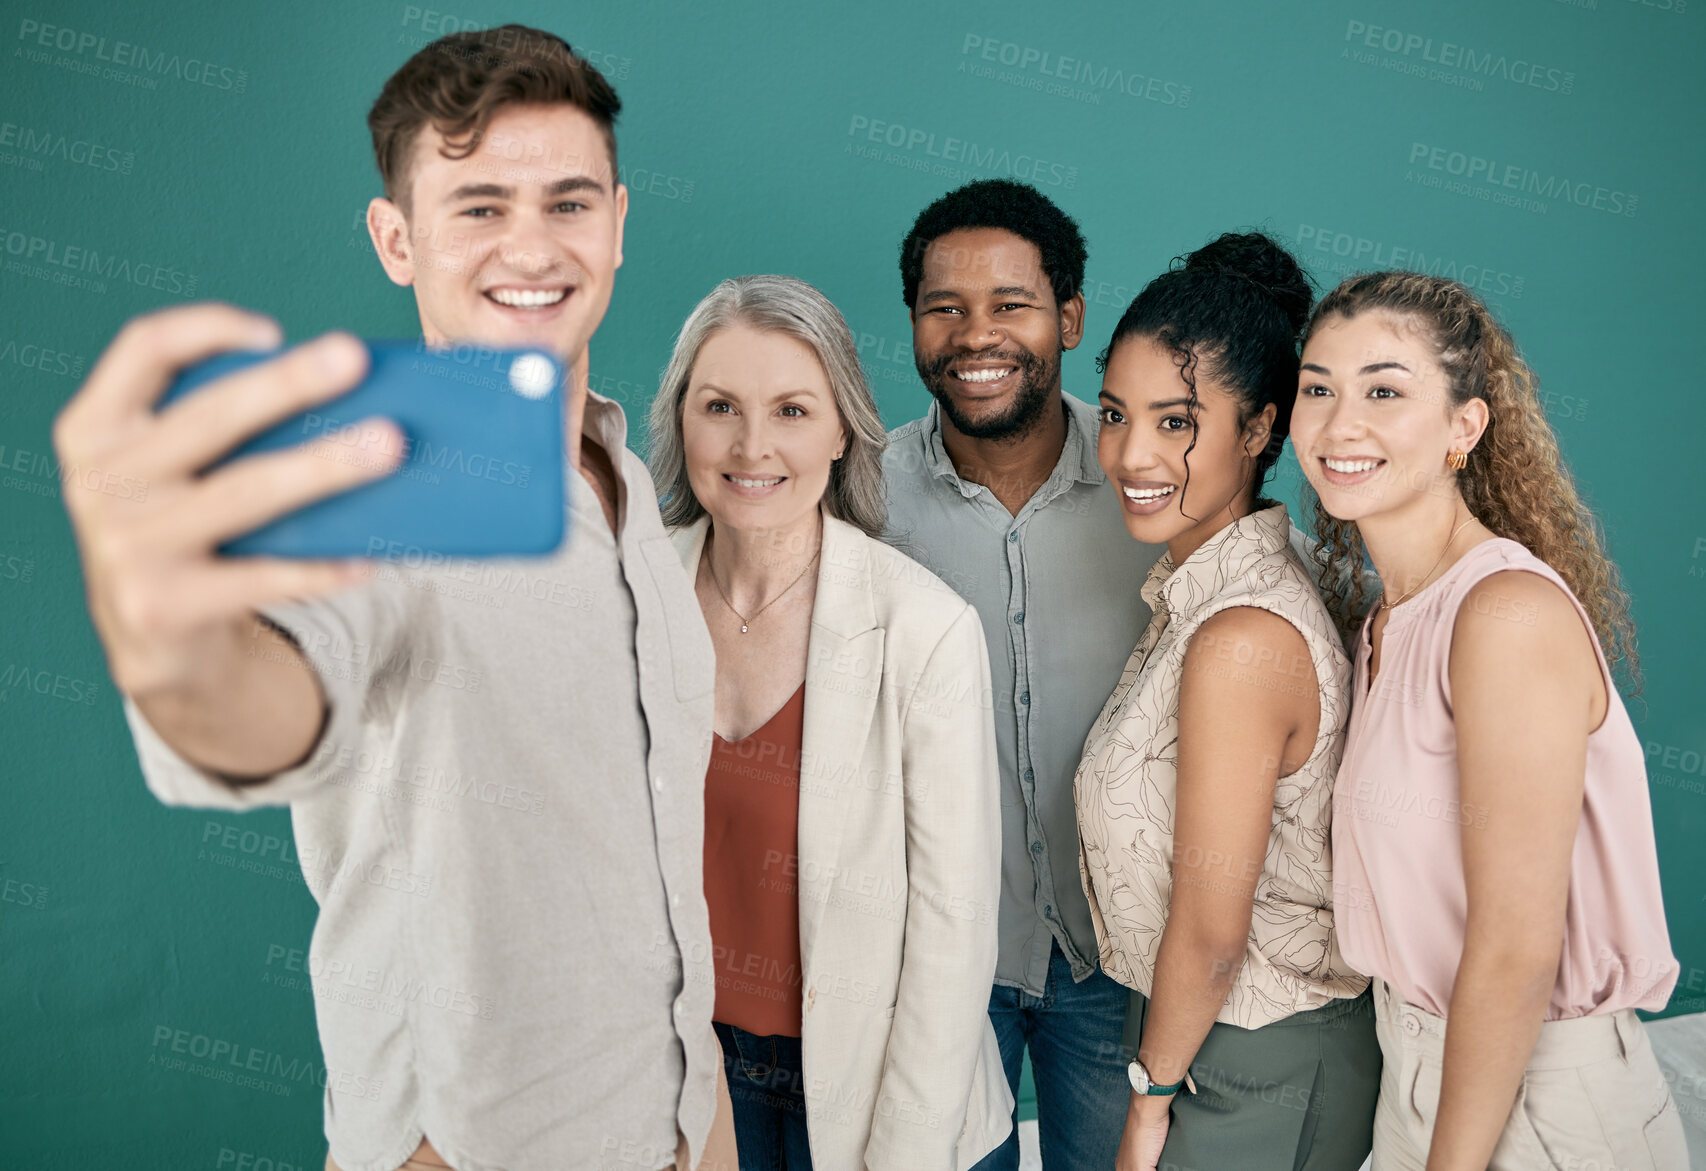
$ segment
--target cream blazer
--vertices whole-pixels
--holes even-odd
[[[964,1170],[1006,1140],[1014,1103],[987,1011],[996,962],[1000,858],[1000,809],[990,674],[982,625],[975,610],[922,565],[826,513],[806,670],[798,818],[799,921],[803,979],[802,1044],[808,1136],[814,1166],[823,1171]],[[710,520],[705,517],[671,532],[690,579],[695,579]]]

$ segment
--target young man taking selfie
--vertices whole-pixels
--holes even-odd
[[[702,1164],[715,1109],[719,1050],[710,1026],[714,984],[702,876],[702,782],[710,753],[713,654],[692,589],[663,530],[649,474],[629,450],[621,406],[588,390],[588,345],[610,303],[628,201],[616,171],[616,93],[557,36],[514,26],[452,35],[422,49],[387,82],[368,119],[385,194],[371,203],[366,221],[386,275],[413,290],[426,345],[542,346],[573,367],[567,407],[569,541],[547,558],[496,564],[492,580],[447,562],[422,568],[217,556],[222,541],[395,468],[404,439],[394,424],[367,419],[351,432],[205,469],[250,436],[359,384],[367,352],[348,334],[327,334],[155,411],[155,402],[180,369],[224,350],[277,346],[282,334],[271,320],[222,304],[183,305],[127,323],[55,424],[60,461],[145,477],[145,501],[65,488],[94,616],[152,790],[167,803],[233,809],[289,804],[306,881],[320,907],[309,958],[326,1067],[325,1120],[331,1163],[345,1171],[390,1171],[401,1166],[651,1169]],[[375,454],[354,463],[333,457],[350,443]],[[468,578],[524,586],[481,595]]]

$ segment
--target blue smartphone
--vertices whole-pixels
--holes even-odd
[[[466,345],[440,349],[415,341],[367,341],[371,365],[360,386],[253,437],[220,461],[298,446],[375,415],[392,419],[406,435],[406,458],[391,475],[308,505],[221,546],[225,554],[295,557],[372,557],[395,560],[427,553],[472,557],[543,555],[557,548],[566,536],[563,453],[565,366],[551,354],[537,349],[497,349]],[[278,350],[223,353],[183,371],[159,403],[162,408],[211,381],[278,355]],[[347,458],[358,462],[365,453],[352,441]]]

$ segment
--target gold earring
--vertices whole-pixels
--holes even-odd
[[[1453,470],[1461,470],[1466,466],[1469,454],[1465,451],[1451,450],[1446,457],[1446,466]]]

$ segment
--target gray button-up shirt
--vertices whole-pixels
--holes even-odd
[[[1079,876],[1073,780],[1087,737],[1151,615],[1138,592],[1164,547],[1132,539],[1096,459],[1097,407],[1063,394],[1068,426],[1062,454],[1048,479],[1014,517],[988,488],[961,479],[943,446],[937,403],[924,416],[891,432],[884,460],[889,508],[887,540],[935,572],[976,608],[984,626],[990,658],[1002,795],[1002,866],[997,983],[1043,994],[1052,940],[1057,940],[1079,981],[1097,968],[1097,943]]]
[[[193,767],[165,744],[133,705],[126,705],[148,786],[167,803],[234,809],[290,803],[302,875],[320,908],[308,958],[325,1066],[306,1073],[323,1091],[330,1152],[347,1169],[397,1167],[425,1135],[455,1167],[520,1171],[591,1167],[646,1171],[674,1164],[678,1126],[698,1156],[713,1117],[718,1046],[710,1027],[714,988],[707,910],[702,891],[703,789],[712,729],[714,654],[692,587],[662,526],[649,473],[626,447],[626,420],[616,402],[590,394],[584,425],[610,455],[620,478],[619,532],[613,533],[591,487],[568,465],[569,540],[544,559],[447,562],[402,552],[371,584],[321,600],[266,611],[302,648],[330,700],[326,728],[306,764],[258,783],[235,785]],[[222,1055],[239,1073],[271,1082],[303,1079],[296,1067],[272,1069],[274,1054],[255,1049]]]

